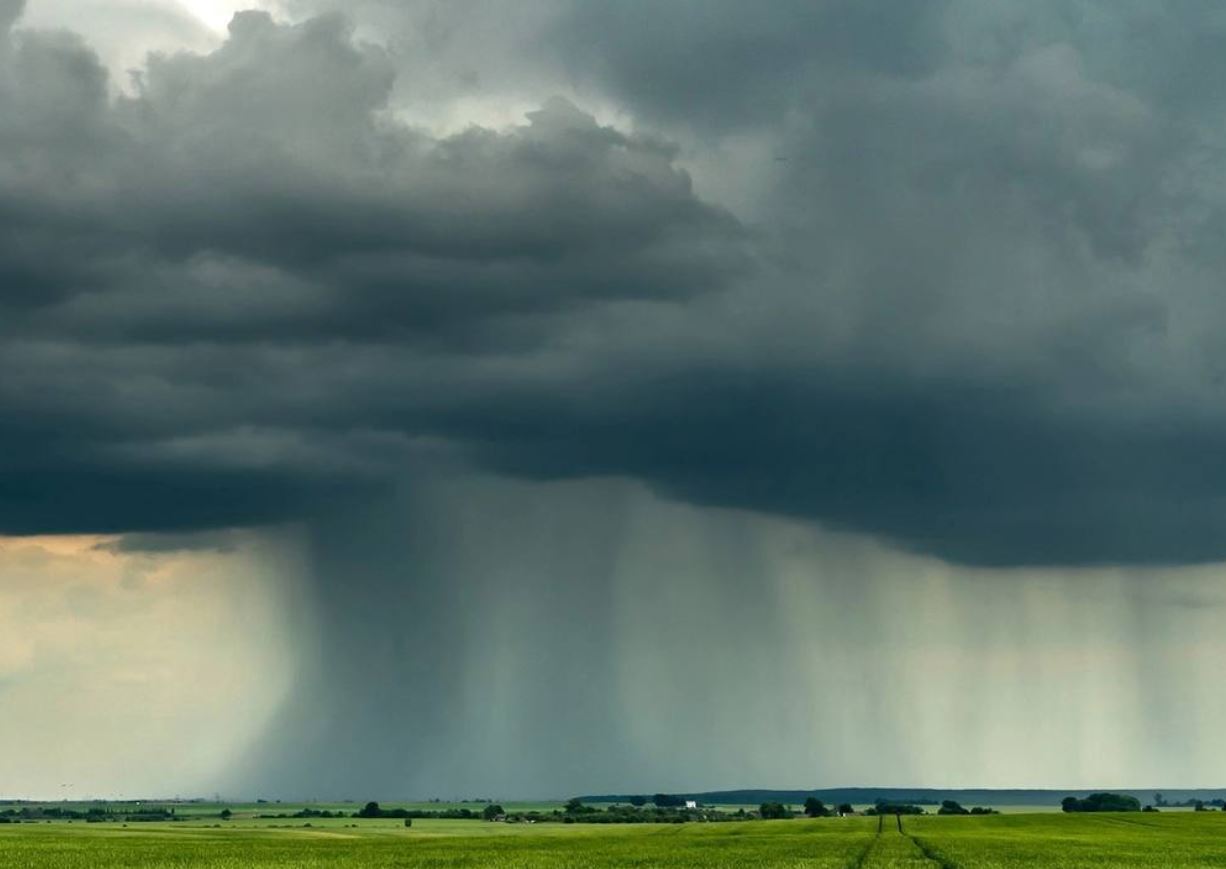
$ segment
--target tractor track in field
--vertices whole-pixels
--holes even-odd
[[[862,869],[875,846],[881,834],[880,828],[876,835],[866,843],[864,847],[851,862],[847,864],[847,869]]]
[[[949,860],[935,850],[923,840],[910,834],[904,833],[925,858],[943,869],[960,869],[957,864]]]
[[[1157,826],[1153,823],[1141,819],[1134,820],[1129,818],[1117,817],[1098,817],[1093,820],[1099,823],[1114,825],[1125,825],[1131,827],[1140,827],[1153,829]]]
[[[871,853],[882,835],[882,817],[878,815],[878,827],[875,836],[868,841],[863,848],[852,861],[847,864],[847,869],[862,869]]]
[[[847,869],[872,869],[874,853],[880,850],[887,852],[896,848],[902,840],[907,844],[900,846],[908,850],[914,850],[924,861],[942,869],[961,869],[958,865],[942,855],[923,840],[907,832],[904,828],[900,816],[895,817],[896,830],[891,830],[885,825],[883,816],[878,816],[878,829],[873,838],[868,841],[864,847],[847,865]],[[889,853],[881,855],[889,860]]]

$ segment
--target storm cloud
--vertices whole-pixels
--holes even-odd
[[[987,565],[1198,562],[1226,557],[1221,271],[1223,97],[1210,76],[1196,83],[1226,22],[1213,4],[1180,4],[1160,11],[1116,4],[1039,4],[1023,10],[968,4],[778,4],[751,15],[739,4],[529,4],[515,27],[499,4],[356,4],[353,24],[321,3],[288,4],[294,23],[244,11],[214,51],[153,54],[121,89],[87,43],[66,32],[24,28],[11,1],[0,51],[0,470],[0,530],[10,533],[187,531],[298,519],[334,502],[370,497],[413,463],[452,463],[531,479],[630,478],[678,500],[811,519],[956,561]],[[532,106],[514,126],[475,123],[447,132],[415,119],[415,106],[452,101],[465,89],[487,101]]]
[[[105,535],[0,542],[0,589],[12,613],[0,662],[18,741],[46,733],[47,685],[96,683],[98,660],[143,678],[164,634],[192,637],[132,701],[84,699],[75,716],[110,715],[112,758],[134,750],[123,713],[163,699],[187,719],[211,704],[181,672],[215,673],[209,761],[175,766],[178,739],[132,760],[132,787],[189,787],[288,797],[556,796],[578,792],[861,783],[1075,786],[1211,783],[1220,772],[1221,563],[1226,557],[1226,307],[1221,290],[1226,195],[1225,14],[1214,2],[779,2],[757,9],[735,2],[259,0],[215,32],[224,4],[0,3],[0,535]],[[33,790],[60,787],[60,767],[33,761],[4,773]]]

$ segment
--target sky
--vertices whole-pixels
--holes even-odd
[[[782,0],[759,8],[731,0],[628,2],[0,0],[0,739],[28,747],[0,758],[0,796],[224,794],[292,798],[562,797],[576,793],[861,785],[1090,788],[1219,786],[1226,764],[1211,731],[1226,709],[1219,663],[1226,651],[1226,306],[1220,290],[1226,221],[1226,12],[1216,2]]]

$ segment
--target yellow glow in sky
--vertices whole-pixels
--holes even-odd
[[[294,673],[291,626],[285,616],[285,579],[294,569],[292,546],[279,539],[244,532],[226,539],[226,547],[164,552],[125,552],[113,546],[116,538],[89,536],[0,538],[0,731],[0,743],[23,748],[0,754],[0,777],[5,795],[41,798],[212,793],[214,781],[260,733],[287,693]]]

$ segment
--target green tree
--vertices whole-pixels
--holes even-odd
[[[760,805],[759,812],[760,816],[764,819],[781,819],[790,818],[792,815],[791,811],[781,803],[777,802],[767,802]]]
[[[1140,802],[1134,797],[1128,795],[1101,792],[1091,794],[1083,800],[1070,796],[1062,800],[1062,808],[1064,812],[1132,812],[1141,810]]]
[[[829,816],[830,812],[822,801],[811,796],[805,800],[803,810],[805,815],[812,818]]]
[[[490,821],[495,820],[498,816],[505,815],[505,811],[501,805],[497,804],[490,804],[485,807],[482,813],[483,820]]]

